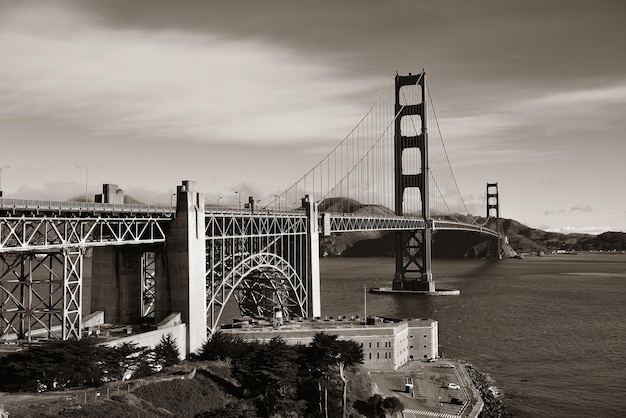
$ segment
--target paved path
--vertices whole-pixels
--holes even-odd
[[[440,413],[429,411],[423,411],[411,409],[404,409],[403,412],[405,418],[410,418],[406,415],[408,414],[412,414],[414,416],[424,416],[444,418],[458,418],[459,416],[460,415]]]

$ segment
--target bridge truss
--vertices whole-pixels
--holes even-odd
[[[309,267],[309,233],[310,223],[305,213],[260,213],[228,212],[207,214],[206,221],[207,265],[207,321],[210,335],[216,330],[227,303],[233,296],[237,303],[241,314],[256,317],[272,317],[276,311],[281,311],[284,317],[308,317],[310,302],[308,298],[310,290],[307,278]]]
[[[44,338],[79,339],[81,330],[84,258],[89,249],[94,247],[164,243],[166,238],[164,222],[171,220],[171,208],[140,205],[120,205],[66,202],[54,202],[12,199],[0,199],[0,341],[20,343]],[[153,309],[154,301],[149,285],[151,280],[147,279],[146,310]]]

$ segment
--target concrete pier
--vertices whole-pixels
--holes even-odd
[[[206,250],[204,196],[196,191],[196,182],[190,181],[183,181],[181,186],[177,187],[177,201],[176,217],[170,224],[170,228],[167,234],[166,251],[168,273],[167,292],[162,292],[163,283],[157,282],[157,294],[162,293],[169,295],[169,310],[162,306],[157,306],[158,311],[180,312],[182,316],[182,321],[187,324],[187,354],[197,351],[207,338],[206,299]],[[157,298],[157,304],[165,303],[164,298]]]

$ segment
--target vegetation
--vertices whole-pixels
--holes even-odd
[[[79,341],[51,341],[39,346],[34,346],[26,350],[10,354],[0,359],[0,391],[13,392],[27,391],[38,392],[76,388],[97,387],[111,381],[119,381],[132,377],[146,376],[178,362],[178,349],[175,339],[169,336],[163,338],[153,350],[128,343],[113,347],[95,345],[93,339],[83,339]]]
[[[338,340],[336,335],[317,333],[309,346],[289,346],[279,337],[272,339],[267,345],[256,342],[246,342],[218,333],[200,349],[199,359],[207,360],[230,359],[232,366],[233,375],[240,383],[243,396],[250,401],[260,416],[284,416],[290,414],[301,416],[345,416],[347,408],[348,388],[347,370],[363,362],[363,351],[361,345],[353,341]],[[335,390],[341,386],[341,392]]]
[[[278,336],[267,343],[243,341],[218,332],[204,344],[195,359],[185,362],[149,379],[140,379],[131,384],[114,385],[107,388],[107,397],[94,400],[95,389],[89,396],[91,401],[86,403],[88,388],[123,380],[133,373],[133,377],[141,377],[179,362],[176,340],[166,335],[153,350],[127,343],[116,347],[96,346],[90,338],[79,341],[53,341],[0,359],[0,391],[41,391],[77,388],[82,391],[68,396],[62,395],[55,408],[39,400],[29,407],[30,402],[18,401],[21,408],[11,408],[11,414],[17,418],[29,416],[103,417],[112,416],[163,417],[170,416],[207,418],[212,417],[241,418],[270,417],[373,417],[396,416],[404,408],[397,397],[372,396],[372,386],[368,375],[359,365],[363,360],[362,346],[354,341],[337,340],[337,336],[318,333],[310,344],[291,346]],[[80,398],[80,404],[67,401]]]

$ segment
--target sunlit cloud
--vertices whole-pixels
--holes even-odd
[[[93,23],[80,25],[84,16],[45,7],[40,11],[33,9],[4,18],[0,31],[0,50],[3,54],[3,64],[0,68],[0,116],[43,116],[66,123],[87,126],[93,134],[112,134],[150,139],[187,140],[211,142],[279,142],[318,138],[340,137],[356,123],[364,110],[349,97],[355,92],[384,82],[359,78],[343,79],[330,67],[255,40],[230,41],[215,35],[191,34],[178,31],[147,32],[100,27]],[[43,25],[45,31],[32,30],[36,23]]]

